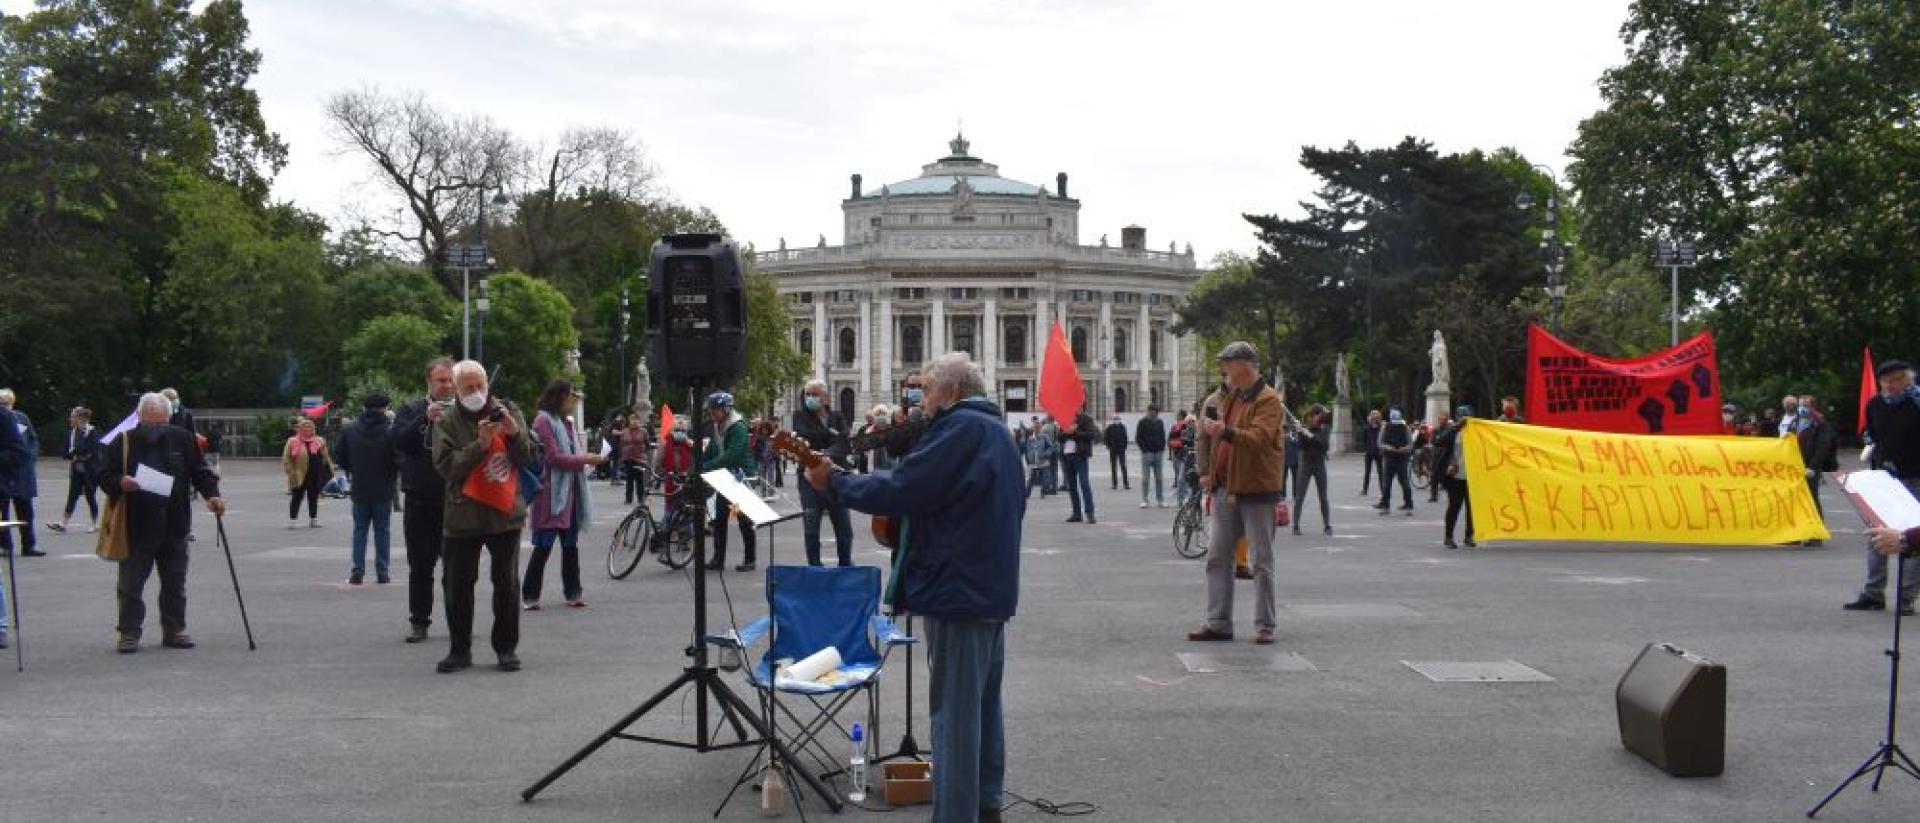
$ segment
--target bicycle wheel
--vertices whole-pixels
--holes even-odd
[[[659,526],[660,532],[657,536],[659,545],[652,549],[658,553],[658,560],[671,569],[677,570],[685,568],[693,559],[693,529],[691,521],[683,514],[675,514],[670,521]]]
[[[646,506],[637,507],[622,520],[614,533],[608,549],[607,560],[607,570],[610,578],[617,580],[624,579],[634,570],[651,539],[654,529],[654,521]]]
[[[1197,493],[1184,503],[1176,515],[1173,527],[1173,537],[1174,549],[1179,556],[1191,559],[1196,559],[1205,556],[1209,546],[1209,530],[1206,516],[1200,508]]]

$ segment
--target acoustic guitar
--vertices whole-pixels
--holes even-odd
[[[822,463],[837,471],[843,470],[832,464],[830,458],[816,451],[802,438],[788,430],[775,431],[768,442],[772,449],[792,459],[804,470]],[[900,522],[897,518],[881,515],[873,515],[871,526],[874,539],[889,550],[899,547]]]

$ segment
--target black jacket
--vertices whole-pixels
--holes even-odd
[[[218,478],[205,462],[192,433],[183,428],[169,425],[150,429],[139,428],[126,432],[102,447],[101,487],[112,500],[126,501],[130,547],[137,550],[154,548],[167,541],[185,539],[191,526],[190,491],[197,491],[204,498],[220,497]],[[171,495],[164,497],[143,491],[123,492],[120,480],[142,464],[173,477]]]
[[[1082,412],[1075,417],[1073,434],[1062,433],[1062,439],[1072,439],[1075,443],[1075,454],[1070,456],[1081,458],[1086,458],[1090,457],[1097,433],[1100,429],[1088,413]],[[1064,444],[1062,444],[1061,455],[1066,456]]]
[[[1904,479],[1920,477],[1920,390],[1910,389],[1908,394],[1892,405],[1877,393],[1869,402],[1867,408],[1868,431],[1875,446],[1874,459],[1897,477]]]
[[[445,484],[433,465],[431,453],[431,425],[426,415],[429,400],[424,398],[406,404],[397,412],[390,431],[389,440],[393,450],[399,456],[399,467],[402,486],[409,498],[428,504],[444,503]]]
[[[1449,477],[1447,470],[1454,460],[1454,455],[1459,443],[1460,424],[1456,422],[1434,433],[1432,443],[1433,448],[1429,471],[1433,477],[1442,478]],[[1457,479],[1465,480],[1464,476]]]
[[[1366,428],[1363,435],[1366,455],[1370,457],[1380,457],[1380,439],[1384,424],[1379,425],[1369,424]]]
[[[1164,421],[1156,416],[1142,417],[1136,424],[1134,435],[1135,446],[1144,452],[1161,452],[1167,449],[1167,430]]]
[[[1330,448],[1330,437],[1328,425],[1320,424],[1309,428],[1293,442],[1294,450],[1299,452],[1301,465],[1311,467],[1325,464]]]
[[[61,455],[68,460],[73,473],[84,476],[94,473],[98,467],[96,456],[100,443],[101,432],[90,424],[78,438],[70,426],[66,432]]]
[[[1104,430],[1104,444],[1109,451],[1122,452],[1128,448],[1129,444],[1128,433],[1125,426],[1120,421],[1115,421],[1107,426]]]
[[[1802,432],[1798,432],[1796,436],[1805,468],[1816,471],[1837,471],[1839,467],[1837,460],[1837,435],[1827,421],[1821,419]]]
[[[1410,459],[1414,436],[1409,423],[1383,423],[1378,440],[1378,445],[1384,458],[1389,461]],[[1401,449],[1397,454],[1393,449]]]
[[[806,442],[811,449],[827,456],[837,466],[850,469],[849,429],[838,413],[827,412],[825,421],[816,413],[802,409],[794,412],[790,421],[791,431]]]
[[[360,504],[390,504],[394,497],[397,468],[393,443],[393,425],[383,410],[369,410],[343,429],[336,445],[335,461],[351,476],[351,499]]]

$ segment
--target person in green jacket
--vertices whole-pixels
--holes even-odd
[[[464,489],[470,475],[484,463],[488,474],[510,479],[537,460],[534,441],[519,410],[490,394],[486,371],[479,362],[465,359],[451,368],[458,404],[432,425],[432,464],[446,484],[443,523],[443,581],[450,648],[448,656],[436,665],[443,674],[469,668],[475,588],[481,552],[488,553],[491,570],[493,621],[491,641],[501,671],[518,671],[522,666],[516,654],[520,612],[517,554],[528,509],[517,492],[504,510],[467,496]],[[489,448],[497,437],[504,443],[504,462],[489,456]]]
[[[717,391],[707,397],[707,409],[711,428],[700,462],[700,473],[726,468],[738,480],[756,471],[756,463],[749,449],[749,438],[747,424],[734,408],[734,399],[729,392]],[[723,570],[727,540],[726,527],[734,508],[723,499],[716,499],[715,504],[716,515],[709,529],[712,539],[712,551],[705,569],[713,571]],[[756,569],[756,536],[753,525],[748,518],[741,516],[737,519],[742,540],[743,558],[735,571],[746,572]]]

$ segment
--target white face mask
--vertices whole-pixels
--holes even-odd
[[[477,413],[485,406],[486,400],[486,395],[479,393],[461,395],[459,399],[461,406],[470,412]]]

